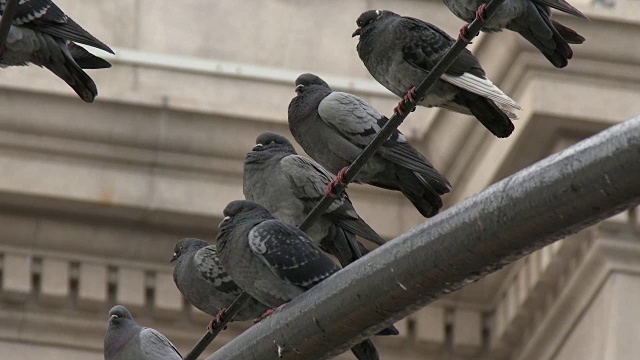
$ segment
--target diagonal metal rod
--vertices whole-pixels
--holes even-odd
[[[214,321],[213,331],[207,331],[191,351],[183,360],[196,360],[206,349],[215,338],[227,325],[239,311],[244,304],[251,298],[246,292],[242,292],[226,310],[221,317],[220,322]]]
[[[326,359],[341,353],[355,344],[439,298],[468,284],[534,251],[640,203],[640,117],[613,127],[533,165],[495,184],[373,251],[291,301],[286,307],[249,329],[214,353],[206,360],[254,360],[258,353],[261,360]]]
[[[415,106],[405,101],[400,108],[404,115],[395,113],[371,142],[349,167],[343,177],[344,185],[338,184],[334,186],[335,195],[340,195],[354,178],[366,163],[398,127]],[[484,24],[480,19],[476,19],[469,25],[466,37],[469,42],[460,39],[456,41],[423,81],[416,89],[415,98],[422,99],[430,89],[468,44],[480,31]],[[298,227],[305,232],[327,210],[333,201],[331,196],[325,195]],[[207,332],[201,339],[186,359],[192,360],[198,357],[217,335]],[[249,298],[246,294],[242,293],[227,310],[225,314],[229,312],[237,313]],[[485,9],[485,16],[488,20],[505,0],[492,0]],[[216,327],[223,328],[231,321],[232,316],[225,316],[220,324],[216,324]],[[200,352],[194,357],[189,357],[197,348]],[[247,296],[240,302],[242,296]]]
[[[17,12],[18,0],[7,0],[2,16],[0,20],[0,58],[2,55],[2,51],[6,41],[11,24]]]
[[[334,192],[338,195],[343,192],[346,187],[357,175],[367,162],[377,151],[390,136],[401,124],[409,113],[415,109],[415,104],[405,101],[401,104],[402,115],[396,112],[393,115],[376,136],[350,166],[346,171],[343,177],[345,185],[337,184],[334,187]],[[482,20],[476,18],[468,27],[466,37],[469,42],[466,42],[459,38],[433,68],[422,82],[416,89],[414,98],[418,99],[422,99],[436,82],[440,78],[453,62],[466,47],[471,40],[477,36],[484,24]],[[308,229],[318,218],[324,214],[334,200],[331,196],[325,195],[322,199],[308,215],[299,227],[303,231]],[[487,20],[494,14],[497,9],[505,0],[493,0],[485,7],[485,16]]]

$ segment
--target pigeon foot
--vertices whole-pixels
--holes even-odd
[[[483,23],[485,23],[485,16],[486,4],[481,4],[478,8],[475,14],[476,14],[476,19],[478,19]],[[469,24],[465,24],[460,30],[459,37],[459,39],[463,40],[466,43],[470,43],[470,41],[467,37]]]
[[[486,8],[486,4],[483,4],[479,6],[476,12],[476,18],[481,20],[484,24],[485,22],[485,21],[484,17]]]
[[[264,314],[257,318],[253,320],[254,325],[255,324],[258,323],[263,320],[270,316],[275,312],[279,310],[286,305],[286,304],[287,303],[283,304],[274,309],[268,309]]]
[[[222,317],[225,313],[227,309],[225,308],[224,308],[220,310],[219,311],[215,317],[213,317],[208,326],[207,329],[209,332],[213,333],[215,328],[222,322]],[[223,329],[224,330],[228,329],[226,325]]]
[[[415,96],[416,89],[414,85],[408,92],[404,97],[398,104],[394,109],[394,112],[398,113],[400,115],[405,115],[405,114],[402,110],[402,106],[405,104],[411,104],[412,106],[412,110],[410,111],[414,111],[416,103]]]
[[[334,188],[336,184],[340,183],[343,187],[344,186],[346,185],[343,178],[346,171],[347,171],[348,167],[343,167],[338,173],[335,180],[331,181],[328,185],[326,189],[325,194],[330,196],[330,197],[334,198],[337,196]]]
[[[459,35],[459,39],[460,39],[466,43],[470,43],[470,41],[467,37],[468,29],[468,25],[470,24],[465,24],[460,30]]]

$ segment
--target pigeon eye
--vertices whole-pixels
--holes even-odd
[[[374,22],[374,20],[372,19],[368,21],[368,24],[370,24]]]

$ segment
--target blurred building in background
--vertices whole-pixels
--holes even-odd
[[[260,132],[270,129],[290,136],[286,119],[288,102],[295,95],[293,81],[302,72],[315,72],[336,89],[356,93],[389,117],[398,100],[371,78],[357,56],[351,35],[360,12],[378,7],[433,22],[455,36],[462,23],[439,1],[415,0],[378,1],[188,0],[177,2],[150,0],[57,0],[62,9],[84,27],[117,50],[112,69],[90,72],[101,93],[94,104],[85,104],[57,77],[36,67],[0,71],[0,354],[9,359],[101,359],[108,308],[117,303],[127,305],[139,323],[163,331],[185,355],[203,333],[209,318],[184,303],[172,281],[169,261],[175,241],[186,236],[214,240],[224,204],[242,197],[241,178],[243,158]],[[398,323],[402,335],[376,340],[383,359],[506,359],[514,360],[637,359],[640,349],[640,215],[631,210],[544,249],[426,307]],[[553,69],[539,52],[512,32],[479,37],[471,47],[492,80],[523,106],[513,136],[498,140],[473,118],[438,109],[419,108],[400,128],[453,184],[453,192],[444,198],[450,207],[504,177],[609,126],[640,113],[640,3],[636,0],[573,1],[592,21],[555,14],[562,22],[585,36],[586,44],[574,46],[575,56],[564,70]],[[403,196],[371,187],[351,186],[348,191],[362,217],[389,240],[424,220]],[[250,324],[234,324],[213,343],[207,354],[234,337]]]

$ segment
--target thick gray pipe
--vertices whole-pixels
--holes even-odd
[[[551,156],[493,185],[480,193],[462,202],[375,250],[296,299],[275,314],[248,330],[210,356],[208,360],[269,359],[326,359],[348,350],[352,345],[437,299],[506,265],[523,256],[640,203],[640,116],[587,139],[556,155]]]

